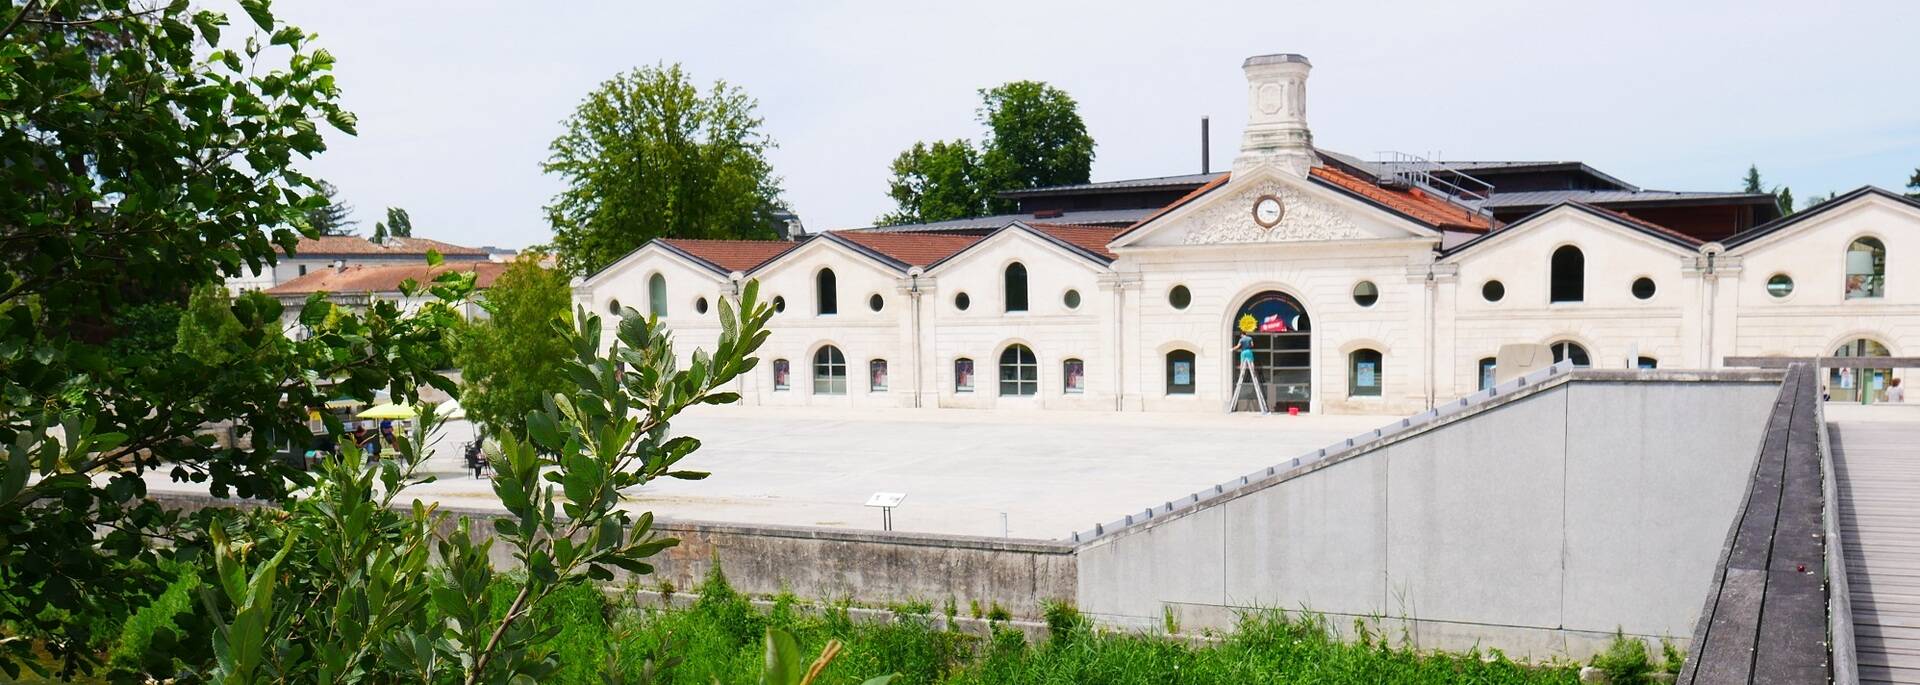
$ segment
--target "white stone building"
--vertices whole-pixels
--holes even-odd
[[[245,275],[227,280],[226,286],[235,291],[266,290],[319,271],[349,267],[367,267],[409,265],[425,265],[429,251],[437,252],[449,263],[487,261],[493,257],[492,248],[473,248],[425,238],[389,238],[381,242],[375,242],[361,237],[348,235],[299,238],[291,255],[280,249],[277,264],[263,264],[258,270],[248,269]]]
[[[1483,387],[1498,349],[1508,343],[1550,344],[1556,357],[1601,368],[1715,368],[1734,356],[1907,355],[1920,341],[1920,283],[1898,276],[1920,260],[1920,203],[1878,188],[1865,187],[1784,219],[1767,194],[1647,191],[1576,162],[1430,162],[1406,156],[1370,162],[1314,148],[1306,117],[1307,60],[1295,54],[1247,59],[1249,124],[1231,171],[1015,192],[1021,214],[927,224],[832,231],[793,241],[656,240],[576,284],[577,303],[603,313],[625,305],[658,315],[676,332],[683,356],[717,336],[716,303],[753,278],[776,307],[761,366],[739,388],[747,403],[781,405],[1205,411],[1273,409],[1315,412],[1409,413]],[[1872,371],[1829,378],[1836,400],[1876,395],[1895,372]],[[1261,401],[1248,385],[1235,393],[1238,339],[1252,338]]]

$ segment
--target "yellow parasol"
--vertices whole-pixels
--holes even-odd
[[[397,405],[389,403],[384,403],[372,407],[357,414],[358,418],[369,419],[409,419],[417,417],[417,413],[413,407],[406,405]]]

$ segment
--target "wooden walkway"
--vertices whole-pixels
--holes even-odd
[[[1850,589],[1860,683],[1920,683],[1920,422],[1878,422],[1841,420],[1828,422],[1841,517],[1840,524]]]

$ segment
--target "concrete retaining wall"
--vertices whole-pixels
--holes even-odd
[[[1436,425],[1250,485],[1192,510],[1097,538],[1080,549],[1078,599],[1081,609],[1110,624],[1151,629],[1170,608],[1185,628],[1230,628],[1238,608],[1306,609],[1328,614],[1347,627],[1351,617],[1385,616],[1384,628],[1409,635],[1421,648],[1498,647],[1517,657],[1585,656],[1598,649],[1616,628],[1648,637],[1689,637],[1725,533],[1743,491],[1778,383],[1778,374],[1661,372],[1648,374],[1584,371]]]
[[[786,591],[809,599],[843,599],[876,606],[922,600],[939,607],[951,596],[963,608],[977,600],[984,607],[1003,606],[1016,616],[1038,617],[1044,600],[1071,601],[1076,595],[1076,567],[1073,546],[1064,542],[930,534],[670,520],[660,519],[654,527],[664,535],[679,538],[682,542],[652,559],[656,572],[642,581],[650,585],[669,580],[680,591],[693,591],[717,559],[735,589],[760,596]],[[170,508],[190,510],[214,506],[258,506],[254,503],[183,494],[156,493],[154,498]],[[441,507],[451,515],[442,533],[452,533],[453,518],[470,517],[476,535],[492,534],[492,519],[502,515],[500,511]],[[490,550],[497,568],[516,567],[510,548],[497,544]],[[625,582],[625,573],[615,570],[620,582]]]

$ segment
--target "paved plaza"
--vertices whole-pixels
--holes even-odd
[[[683,464],[684,468],[713,472],[705,481],[662,481],[631,492],[632,506],[666,518],[878,529],[882,513],[862,505],[875,491],[902,492],[908,496],[895,513],[896,530],[1052,539],[1272,464],[1394,420],[1386,416],[1179,415],[1099,412],[781,408],[699,407],[674,422],[675,432],[699,437],[704,446]],[[463,473],[459,445],[473,435],[470,423],[454,422],[445,427],[430,467],[441,480],[415,489],[416,496],[457,506],[486,506],[494,500],[486,482]],[[162,473],[149,478],[154,490],[199,489],[169,482]]]

